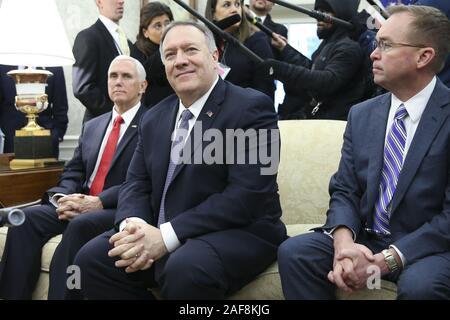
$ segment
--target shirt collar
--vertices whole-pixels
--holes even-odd
[[[131,123],[139,109],[141,102],[138,102],[137,104],[130,109],[123,113],[121,115],[123,119],[126,126],[128,127]],[[114,121],[119,114],[114,107],[112,111],[112,116],[113,122],[111,123],[114,123]]]
[[[436,76],[435,75],[427,86],[414,96],[408,100],[404,102],[399,99],[399,98],[392,94],[391,97],[391,105],[396,111],[402,103],[404,104],[409,116],[414,124],[419,121],[424,111],[433,92],[437,82]]]
[[[118,24],[114,22],[110,19],[102,15],[99,15],[99,18],[103,24],[104,24],[108,31],[112,34],[117,34],[117,29],[119,26]]]
[[[209,90],[201,97],[196,101],[188,108],[190,112],[194,115],[193,119],[197,119],[202,109],[210,95],[212,91],[216,85],[219,79],[218,75]],[[179,118],[180,118],[181,114],[186,108],[182,103],[180,99],[179,105],[179,108],[177,116],[177,122]]]

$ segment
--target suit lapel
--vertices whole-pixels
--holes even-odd
[[[98,124],[94,123],[92,124],[94,128],[92,129],[92,133],[88,133],[93,137],[103,137],[100,139],[93,139],[94,143],[90,149],[90,153],[88,156],[88,167],[86,171],[87,173],[87,177],[90,177],[95,167],[96,162],[99,155],[100,148],[108,125],[111,119],[111,112],[108,112],[109,116],[103,117],[103,119],[98,119]],[[85,141],[86,139],[90,140],[90,137],[83,137]],[[95,121],[97,120],[92,120]]]
[[[448,115],[443,110],[441,107],[449,103],[448,92],[439,81],[423,113],[413,139],[407,154],[401,171],[396,189],[392,201],[392,212],[394,213],[412,181],[423,159],[427,153],[434,139]]]
[[[153,152],[152,161],[152,184],[154,188],[156,202],[159,210],[159,206],[163,191],[167,174],[171,148],[171,137],[175,124],[176,116],[178,112],[179,103],[179,99],[175,99],[175,101],[164,110],[160,112],[160,115],[157,128],[152,131],[156,133],[152,138],[153,143],[152,154]]]
[[[114,39],[106,27],[101,21],[102,20],[98,19],[95,24],[96,27],[99,32],[100,33],[101,33],[103,38],[106,39],[109,46],[109,52],[116,52],[115,56],[116,55],[119,55],[120,53],[118,50]]]
[[[225,96],[225,83],[219,79],[219,80],[206,102],[201,111],[189,136],[183,149],[183,153],[190,151],[191,155],[191,161],[195,160],[194,159],[194,154],[197,148],[202,147],[203,138],[205,131],[209,129],[213,123],[218,113],[220,108],[219,106],[222,102]],[[177,166],[173,175],[172,182],[174,181],[177,176],[180,172],[186,165],[185,163],[182,163]],[[201,132],[201,136],[196,136],[195,133],[196,131]]]
[[[369,162],[367,182],[367,201],[369,208],[373,208],[378,194],[378,189],[380,182],[384,153],[385,138],[387,122],[390,108],[391,96],[390,94],[386,94],[381,100],[379,105],[374,108],[369,119],[369,131],[368,129],[370,139],[368,151],[369,153]]]

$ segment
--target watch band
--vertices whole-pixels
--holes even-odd
[[[394,256],[393,255],[389,250],[386,249],[382,251],[383,256],[386,263],[390,272],[392,272],[396,271],[399,267],[397,262]]]

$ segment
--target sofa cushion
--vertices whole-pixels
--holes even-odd
[[[283,211],[282,220],[287,224],[313,224],[324,223],[329,202],[328,185],[332,174],[337,170],[340,158],[340,154],[346,122],[334,120],[288,120],[279,122],[281,141],[281,152],[279,170],[277,180],[279,186],[280,198]]]

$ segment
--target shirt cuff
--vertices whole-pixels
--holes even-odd
[[[66,196],[66,194],[60,193],[56,193],[54,194],[49,198],[49,202],[57,208],[58,206],[58,205],[57,201],[61,198],[65,196]]]
[[[401,260],[403,268],[406,266],[406,259],[404,255],[402,253],[396,246],[392,245],[390,245],[389,248],[391,248],[395,250],[399,256]]]
[[[340,225],[328,230],[327,229],[323,229],[323,233],[326,235],[327,235],[333,239],[334,239],[333,234],[333,232],[338,228],[343,226],[341,225]],[[355,231],[347,227],[352,233],[353,241],[356,241],[356,235]]]
[[[140,222],[141,223],[147,224],[148,223],[144,220],[140,218],[136,217],[132,217],[125,219],[120,223],[119,228],[119,230],[121,233],[126,226],[128,221]]]
[[[160,225],[160,229],[163,240],[166,247],[169,252],[170,253],[176,250],[181,244],[170,222],[168,222]]]

